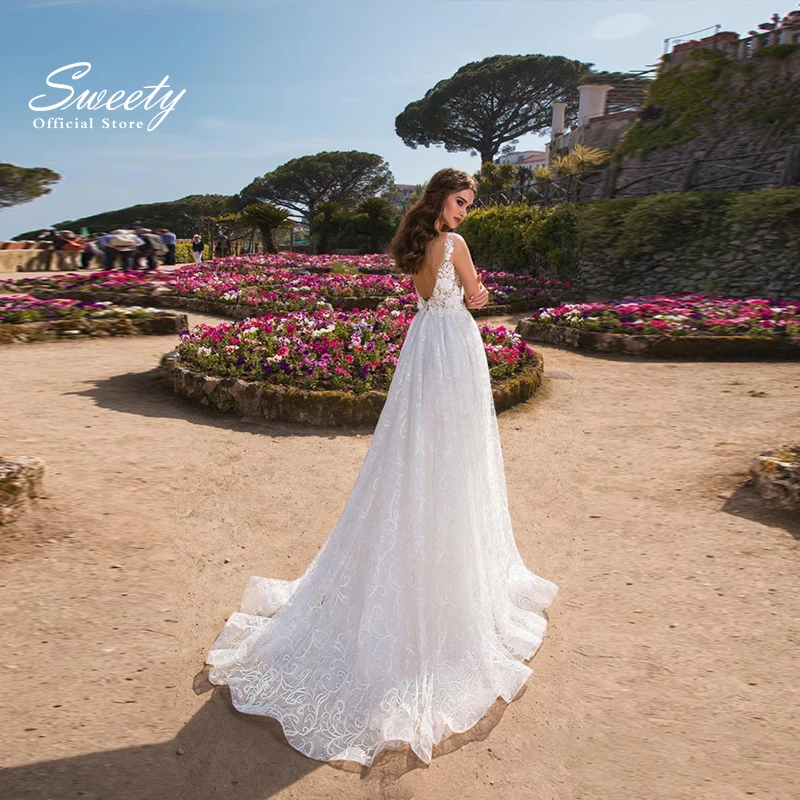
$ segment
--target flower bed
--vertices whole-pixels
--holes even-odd
[[[166,287],[172,282],[171,274],[166,272],[127,272],[119,270],[101,270],[55,275],[46,275],[29,278],[0,280],[0,292],[8,292],[29,293],[33,290],[45,289],[54,292],[66,292],[76,290],[119,292],[134,292],[142,294],[150,294],[158,287]]]
[[[752,358],[800,358],[800,302],[725,298],[692,294],[631,298],[605,303],[568,304],[542,309],[518,323],[516,331],[526,339],[592,350],[649,356],[719,359]]]
[[[539,308],[541,304],[552,302],[552,298],[548,296],[542,296],[537,302],[532,299],[501,304],[490,303],[479,309],[469,309],[474,317],[497,316],[497,315],[517,313],[521,311],[529,311],[535,308]],[[412,313],[418,308],[418,295],[413,291],[399,296],[386,298],[370,307],[394,310],[402,310],[408,313]]]
[[[106,302],[90,302],[68,299],[43,300],[24,295],[17,297],[0,297],[0,343],[20,343],[86,336],[100,336],[146,334],[177,334],[188,327],[187,315],[157,309],[136,307],[116,307]]]
[[[412,314],[381,309],[354,312],[326,311],[262,317],[214,326],[199,325],[182,335],[178,350],[162,359],[162,365],[176,392],[222,411],[235,411],[241,415],[328,426],[375,424],[382,409]],[[481,331],[498,411],[531,397],[541,381],[542,361],[513,331],[483,326]]]
[[[259,307],[259,313],[280,312],[318,308],[325,304],[346,310],[357,308],[376,308],[384,299],[413,293],[413,282],[410,276],[395,274],[362,274],[315,273],[278,266],[279,262],[263,264],[253,257],[238,257],[182,267],[170,272],[137,272],[105,271],[48,276],[11,281],[0,281],[0,291],[25,292],[41,297],[69,297],[77,299],[105,299],[120,303],[132,301],[137,303],[160,297],[160,306],[175,298],[199,299],[218,304],[212,313],[226,313],[226,305]],[[488,272],[484,274],[484,282],[492,298],[492,304],[473,312],[477,316],[535,309],[556,302],[568,288],[568,284],[547,278]],[[304,260],[323,257],[302,256]]]

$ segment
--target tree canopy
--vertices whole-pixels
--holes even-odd
[[[548,132],[552,119],[552,102],[567,102],[564,124],[569,125],[577,120],[577,87],[583,83],[606,82],[625,86],[625,91],[617,91],[618,102],[627,108],[633,94],[647,83],[647,79],[623,73],[591,72],[593,65],[559,56],[533,55],[497,55],[464,65],[450,78],[440,81],[419,100],[411,102],[395,120],[396,132],[408,147],[443,145],[448,152],[470,151],[471,155],[479,154],[483,163],[493,161],[505,143],[516,144],[522,134]],[[609,94],[610,110],[619,110],[610,106],[613,90]]]
[[[62,176],[49,168],[39,167],[29,168],[17,166],[9,163],[0,162],[0,210],[13,206],[29,202],[52,191],[51,184],[58,182]]]
[[[267,202],[295,211],[311,223],[322,203],[337,202],[345,211],[353,210],[363,201],[394,185],[387,162],[379,155],[357,151],[326,151],[313,155],[308,155],[293,159],[260,177],[256,178],[235,197],[235,203],[240,209],[254,202]]]
[[[171,230],[180,238],[190,237],[201,228],[207,218],[225,214],[231,210],[231,197],[227,195],[209,195],[192,195],[173,201],[137,205],[71,220],[60,221],[53,225],[57,228],[78,231],[85,226],[90,232],[109,231],[120,228],[127,229],[139,227],[159,228],[163,227]],[[15,239],[25,239],[42,229],[38,228],[34,231],[30,231],[17,235]]]

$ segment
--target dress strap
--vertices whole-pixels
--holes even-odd
[[[452,237],[454,232],[448,232],[447,237],[445,243],[445,262],[450,264],[450,260],[454,246]]]

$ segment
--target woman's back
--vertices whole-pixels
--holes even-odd
[[[436,238],[431,240],[426,247],[426,253],[423,265],[418,273],[412,276],[417,293],[425,300],[431,299],[435,286],[438,271],[445,259],[445,245],[448,235],[442,231]]]

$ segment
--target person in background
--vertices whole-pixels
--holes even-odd
[[[34,240],[43,245],[51,245],[50,248],[45,247],[45,249],[53,249],[55,245],[54,239],[55,235],[55,230],[41,230],[36,235]]]
[[[160,235],[147,228],[138,228],[135,233],[143,240],[143,245],[138,249],[137,260],[143,257],[147,263],[145,270],[150,271],[157,269],[159,257],[166,254],[167,249]]]
[[[91,269],[93,258],[98,257],[102,260],[105,254],[103,250],[98,247],[97,241],[108,234],[104,232],[100,232],[86,238],[84,249],[81,254],[81,269]]]
[[[144,240],[137,236],[131,231],[123,229],[117,229],[111,233],[101,237],[95,241],[96,246],[104,252],[104,269],[113,270],[117,261],[121,261],[123,271],[133,270],[136,266],[138,249],[144,244]]]
[[[59,268],[65,270],[78,268],[80,264],[80,256],[84,248],[84,243],[83,239],[73,232],[68,230],[62,230],[58,231],[54,231],[52,240],[58,252],[58,256],[60,261]]]
[[[163,263],[166,265],[175,266],[176,240],[176,234],[166,229],[161,228],[156,230],[156,233],[160,235],[164,244],[167,248]]]
[[[195,263],[199,264],[202,260],[204,245],[202,238],[200,234],[194,234],[192,242],[192,247]]]

